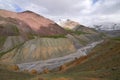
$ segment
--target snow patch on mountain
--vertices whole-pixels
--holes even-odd
[[[106,22],[102,23],[98,23],[92,26],[96,29],[99,30],[109,30],[107,31],[114,30],[120,30],[120,23],[115,23],[109,22]]]

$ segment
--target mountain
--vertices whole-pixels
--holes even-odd
[[[49,37],[50,36],[57,37],[66,35],[66,31],[54,22],[53,21],[48,19],[33,12],[29,11],[27,11],[19,13],[9,11],[5,10],[0,10],[0,51],[1,55],[5,53],[10,50],[11,50],[20,45],[31,39],[34,39],[36,35],[37,36],[42,36],[47,37],[45,36]]]
[[[68,39],[69,37],[74,43],[77,49],[78,48],[79,48],[88,44],[95,41],[98,41],[103,38],[103,35],[93,28],[90,28],[80,24],[80,23],[70,20],[66,20],[68,21],[62,22],[60,24],[66,31],[67,29],[67,32],[71,35],[68,35]]]
[[[108,22],[104,22],[102,23],[98,23],[93,25],[93,27],[97,29],[98,30],[103,30],[107,31],[114,30],[120,30],[120,23]]]
[[[18,13],[4,10],[0,10],[0,16],[6,18],[10,17],[11,18],[17,19],[22,21],[28,25],[30,25],[28,27],[32,29],[34,32],[34,33],[39,35],[42,36],[57,35],[66,34],[65,30],[58,25],[54,22],[51,20],[39,15],[35,13],[30,11],[26,11]]]
[[[91,34],[99,34],[98,31],[93,28],[88,27],[83,25],[79,23],[68,19],[68,20],[61,22],[60,23],[60,24],[64,29],[69,30],[76,32],[86,33]]]
[[[74,21],[67,19],[69,20],[63,21],[65,22],[60,22],[60,24],[63,28],[75,31],[80,31],[86,33],[98,33],[92,28],[90,28],[80,24],[80,23]]]
[[[109,30],[111,31],[105,30],[100,30],[99,32],[104,34],[108,37],[120,37],[120,30]]]
[[[107,36],[110,37],[119,37],[120,35],[120,23],[115,23],[109,22],[105,22],[103,23],[99,23],[95,25],[92,26],[101,33],[102,33]]]
[[[1,60],[9,63],[18,63],[31,62],[35,61],[48,59],[52,58],[61,57],[72,53],[76,51],[76,49],[73,44],[73,42],[65,37],[67,33],[64,29],[51,20],[39,15],[35,13],[30,11],[26,11],[19,13],[17,13],[9,11],[4,10],[0,10],[0,56]]]

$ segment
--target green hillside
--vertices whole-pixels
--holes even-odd
[[[15,72],[4,69],[1,68],[1,65],[0,67],[0,80],[31,80],[29,79],[35,76],[33,75],[32,75],[24,73]]]

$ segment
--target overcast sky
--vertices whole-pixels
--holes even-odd
[[[80,22],[81,24],[88,25],[97,23],[102,22],[120,22],[120,0],[0,0],[0,9],[4,9],[12,11],[19,12],[27,10],[30,10],[44,16],[49,18],[57,22],[61,19],[62,20],[70,19],[73,20]]]

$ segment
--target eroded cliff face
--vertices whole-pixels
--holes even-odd
[[[33,39],[28,41],[21,46],[18,47],[13,50],[2,56],[1,60],[3,61],[1,62],[10,63],[24,63],[37,61],[41,60],[45,60],[59,57],[63,57],[64,56],[75,52],[76,50],[76,49],[73,44],[74,43],[69,40],[70,39],[64,38],[56,38],[58,39],[50,38],[35,38],[37,39]]]
[[[10,50],[11,50],[16,47],[24,43],[25,41],[25,39],[23,37],[19,36],[7,36],[9,37],[5,37],[7,38],[5,39],[3,44],[2,44],[0,49],[0,53],[3,53],[4,51],[4,53]]]

